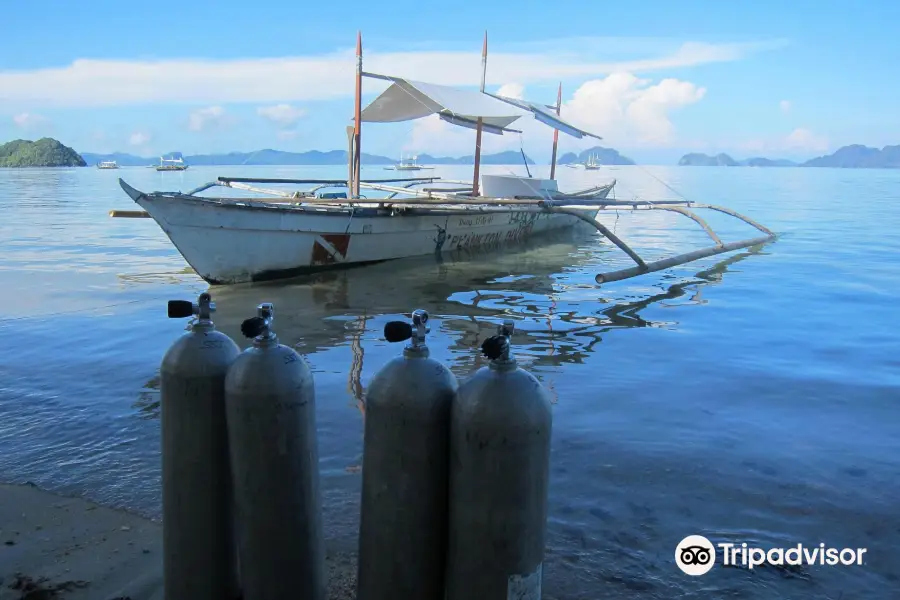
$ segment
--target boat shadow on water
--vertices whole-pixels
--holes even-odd
[[[462,379],[488,363],[477,349],[485,338],[495,334],[497,324],[506,317],[517,320],[516,351],[521,363],[552,388],[552,382],[542,376],[542,370],[557,370],[564,364],[584,364],[606,333],[622,328],[673,327],[678,323],[645,319],[640,313],[647,308],[685,298],[687,303],[703,304],[702,289],[719,283],[732,265],[765,251],[755,247],[728,257],[695,274],[693,278],[668,285],[663,291],[635,300],[613,300],[596,298],[565,300],[566,292],[573,288],[597,288],[592,285],[568,285],[559,281],[566,272],[590,271],[606,249],[596,249],[596,234],[578,230],[551,234],[510,246],[477,248],[314,274],[283,281],[209,287],[217,308],[213,316],[217,328],[245,348],[249,343],[240,333],[240,323],[252,315],[260,302],[273,302],[276,310],[275,329],[281,342],[292,346],[307,357],[335,347],[349,346],[352,352],[347,391],[361,411],[364,405],[363,367],[366,347],[371,341],[383,346],[382,329],[387,320],[402,318],[418,307],[426,309],[433,319],[430,338],[433,351],[444,346],[450,353],[445,362]],[[134,405],[143,418],[156,419],[159,414],[159,373],[143,387]],[[600,308],[585,311],[585,302]]]

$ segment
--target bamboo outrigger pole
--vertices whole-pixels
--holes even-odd
[[[357,63],[356,74],[355,99],[354,126],[354,145],[353,168],[353,186],[351,192],[351,197],[355,198],[359,198],[360,194],[360,187],[361,147],[361,98],[362,76],[362,55],[361,34],[358,30],[356,50]]]
[[[554,128],[550,175],[551,180],[555,179],[555,172],[558,148],[559,130]],[[559,83],[556,107],[556,112],[557,116],[561,116],[562,85],[561,82]]]
[[[474,159],[474,173],[472,189],[472,196],[476,197],[479,196],[479,176],[483,122],[483,118],[478,116],[476,130],[476,145]],[[485,31],[482,54],[482,72],[481,79],[480,90],[483,94],[485,90],[487,51],[487,31]]]

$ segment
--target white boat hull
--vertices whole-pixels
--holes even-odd
[[[156,221],[192,268],[209,284],[232,284],[283,278],[320,270],[509,242],[528,238],[542,232],[570,227],[583,222],[572,215],[515,210],[487,212],[478,210],[429,210],[396,215],[379,214],[373,209],[357,212],[317,210],[311,207],[281,206],[257,202],[222,202],[193,196],[144,194],[124,185],[129,195]],[[574,208],[594,218],[598,208]]]

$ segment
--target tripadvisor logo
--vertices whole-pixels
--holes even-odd
[[[704,575],[711,570],[715,563],[716,554],[714,545],[704,536],[696,535],[690,535],[685,538],[677,545],[675,553],[676,564],[685,573],[692,576]]]
[[[704,536],[691,535],[678,542],[675,553],[676,564],[683,572],[692,576],[704,575],[710,571],[716,562],[716,545],[720,549],[722,566],[738,566],[750,569],[764,565],[825,565],[829,566],[842,565],[862,565],[867,548],[838,548],[828,547],[823,543],[811,547],[800,544],[787,548],[772,548],[767,550],[746,544],[722,543],[715,545]]]

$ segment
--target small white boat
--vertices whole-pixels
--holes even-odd
[[[160,164],[155,166],[156,171],[183,171],[187,169],[188,165],[184,163],[183,158],[166,159],[160,156]]]
[[[102,161],[97,164],[97,169],[118,169],[119,167],[116,161]]]
[[[417,162],[418,156],[413,156],[411,160],[407,159],[405,162],[401,154],[400,162],[392,167],[386,167],[385,170],[408,171],[415,171],[427,169],[433,169],[433,167],[426,167],[418,164]]]
[[[584,168],[587,170],[599,170],[602,166],[600,162],[597,161],[595,156],[592,153],[584,164]]]
[[[157,222],[192,268],[209,284],[229,284],[283,278],[307,272],[509,242],[587,223],[629,255],[638,266],[596,276],[597,283],[619,280],[771,240],[772,232],[729,210],[682,201],[621,201],[608,198],[616,182],[565,193],[559,190],[554,176],[559,131],[577,138],[598,137],[560,119],[561,88],[555,106],[543,105],[484,92],[487,46],[485,37],[481,91],[476,92],[362,71],[361,37],[357,37],[357,77],[354,125],[348,128],[348,176],[346,180],[305,180],[221,177],[189,192],[141,192],[119,179],[123,189],[146,213],[110,216],[146,216]],[[361,180],[360,130],[362,122],[387,123],[417,119],[434,114],[451,124],[476,130],[474,173],[471,182],[430,178]],[[696,220],[718,244],[713,247],[648,264],[595,218],[600,211],[621,209],[673,210]],[[527,115],[555,129],[549,180],[532,177],[526,161],[527,176],[487,174],[479,177],[481,134],[522,133],[508,126]],[[767,234],[763,237],[726,244],[721,242],[703,220],[686,207],[712,208],[740,218]],[[361,102],[363,76],[388,81],[391,85],[363,110]],[[275,197],[205,197],[198,194],[217,185]],[[314,186],[303,190],[288,191],[258,187],[262,184]]]

